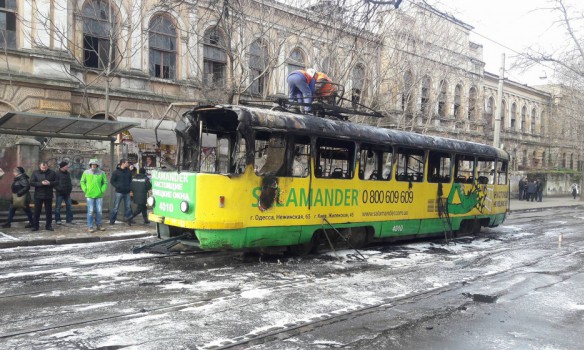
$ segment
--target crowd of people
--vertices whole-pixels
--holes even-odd
[[[542,202],[543,194],[543,190],[544,184],[542,180],[536,179],[521,178],[519,182],[519,200]]]
[[[53,222],[57,225],[63,225],[61,214],[62,205],[65,204],[65,223],[74,224],[73,202],[71,195],[73,188],[68,161],[59,162],[57,171],[51,170],[47,162],[41,161],[30,177],[26,173],[24,167],[18,166],[13,169],[13,181],[11,187],[12,196],[6,222],[0,225],[4,228],[10,228],[17,210],[22,209],[26,215],[28,222],[25,227],[37,232],[41,227],[40,220],[43,209],[45,214],[44,229],[50,231],[54,231]],[[143,168],[137,169],[126,159],[121,159],[116,168],[113,172],[109,183],[105,172],[100,168],[98,159],[91,159],[88,163],[89,168],[83,172],[80,182],[81,188],[86,198],[87,206],[87,232],[104,231],[102,220],[102,210],[103,198],[110,183],[115,189],[114,205],[110,213],[109,222],[111,226],[115,224],[121,201],[124,201],[124,222],[130,226],[137,215],[142,214],[145,224],[149,224],[147,213],[146,201],[151,187],[151,183]],[[133,211],[131,205],[132,200],[138,209]],[[0,168],[0,178],[5,174]],[[53,198],[55,198],[54,215],[53,214]],[[34,210],[31,209],[31,203],[34,203]],[[34,187],[34,194],[29,193]]]

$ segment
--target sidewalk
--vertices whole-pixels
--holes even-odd
[[[119,221],[114,225],[108,225],[108,213],[104,210],[103,218],[105,231],[98,231],[88,234],[85,222],[85,206],[79,206],[75,211],[76,224],[54,225],[54,231],[43,230],[44,225],[41,221],[41,230],[34,232],[24,228],[25,224],[23,217],[12,223],[12,228],[0,228],[0,249],[21,246],[31,246],[99,242],[148,237],[156,236],[156,227],[154,223],[147,225],[142,224],[142,218],[139,216],[135,218],[136,224],[129,226]],[[584,206],[584,202],[566,196],[560,197],[545,197],[542,202],[536,202],[520,201],[516,199],[511,199],[510,204],[511,213],[516,212],[537,211],[552,208]],[[0,223],[6,218],[6,213],[0,213]]]
[[[107,230],[88,233],[86,222],[86,207],[84,202],[73,206],[74,216],[74,224],[65,224],[59,225],[53,224],[54,231],[48,231],[44,230],[44,211],[41,215],[40,230],[34,232],[29,229],[25,228],[26,220],[24,214],[21,210],[17,211],[17,215],[10,228],[0,228],[0,249],[21,246],[32,246],[65,244],[98,242],[102,242],[135,238],[151,237],[156,235],[156,226],[153,222],[148,225],[144,225],[141,215],[137,216],[134,220],[135,224],[129,226],[122,222],[118,221],[113,225],[109,225],[109,214],[108,210],[104,208],[103,213],[103,227]],[[7,212],[0,212],[0,224],[5,222],[7,216]],[[120,214],[117,215],[119,220]]]
[[[570,196],[560,196],[556,197],[544,197],[541,202],[521,201],[517,199],[511,199],[510,204],[510,208],[511,212],[515,212],[534,211],[541,210],[549,208],[568,207],[576,207],[582,205],[584,205],[584,201],[580,201],[578,198],[574,199]]]

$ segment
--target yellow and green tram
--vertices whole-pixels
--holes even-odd
[[[249,106],[225,106],[197,107],[183,115],[175,130],[179,140],[176,171],[159,170],[152,173],[153,195],[149,200],[153,208],[150,219],[156,223],[159,238],[170,238],[191,232],[191,243],[205,249],[278,250],[305,253],[325,242],[335,243],[342,237],[355,247],[375,241],[445,234],[449,232],[477,233],[483,227],[495,227],[504,221],[509,208],[509,155],[504,151],[487,145],[370,126]]]

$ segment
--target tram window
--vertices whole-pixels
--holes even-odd
[[[310,143],[310,137],[295,136],[291,136],[292,140],[288,143],[291,145],[290,150],[291,151],[292,167],[288,173],[293,177],[308,177],[310,170],[310,156],[311,152]]]
[[[393,152],[389,149],[383,150],[368,144],[361,145],[359,171],[359,178],[363,180],[389,180],[391,176],[391,169]]]
[[[221,136],[216,134],[204,133],[202,140],[203,140],[202,145],[200,159],[200,171],[206,173],[228,173],[230,166],[230,154],[229,150],[230,140],[230,136]]]
[[[255,139],[255,173],[260,176],[265,176],[269,175],[274,176],[283,176],[285,173],[285,167],[284,167],[286,152],[286,138],[280,134],[273,134],[265,132],[256,132]]]
[[[233,173],[240,174],[244,173],[246,166],[246,150],[247,150],[245,138],[240,137],[237,141],[234,147],[233,152]]]
[[[497,164],[497,184],[503,185],[507,184],[507,180],[508,176],[507,177],[508,163],[505,161],[498,160],[496,164]]]
[[[430,151],[428,161],[428,182],[435,183],[451,183],[451,162],[452,156],[447,153]]]
[[[462,155],[456,155],[455,160],[455,174],[454,181],[460,183],[473,183],[474,179],[475,160],[474,156]]]
[[[477,176],[477,180],[478,184],[494,184],[495,172],[495,159],[491,159],[487,158],[479,157],[476,164]]]
[[[316,156],[316,163],[315,176],[321,178],[327,178],[350,179],[353,177],[355,152],[355,144],[352,142],[339,140],[319,138],[317,141]]]
[[[400,148],[397,152],[396,161],[396,181],[402,181],[419,182],[423,181],[424,169],[424,150]]]
[[[309,175],[310,153],[310,138],[306,136],[287,135],[257,131],[255,137],[255,171],[257,175],[262,176],[270,175],[273,176],[296,177],[306,177]]]

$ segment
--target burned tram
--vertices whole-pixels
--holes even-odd
[[[504,151],[487,145],[356,124],[348,122],[247,106],[197,107],[183,115],[176,128],[179,141],[177,169],[172,171],[156,171],[152,173],[153,195],[149,200],[153,208],[150,219],[156,223],[159,238],[180,237],[186,242],[204,249],[278,250],[301,254],[342,239],[357,247],[378,240],[447,234],[455,232],[476,233],[484,226],[495,227],[504,221],[509,208],[508,154]]]

